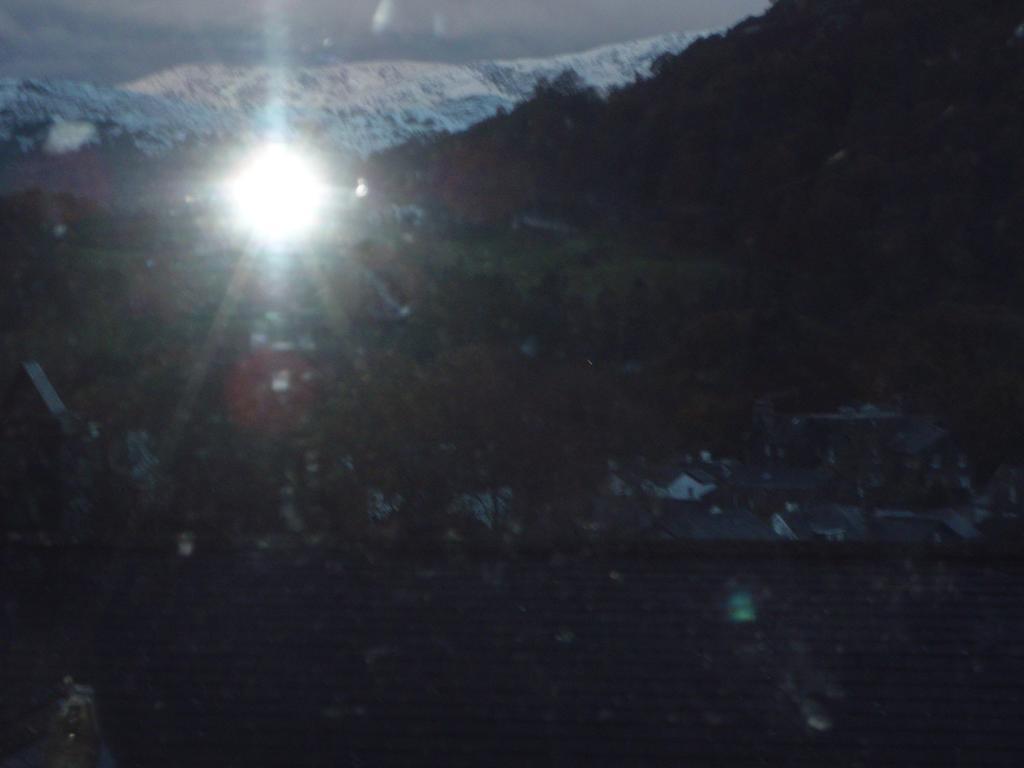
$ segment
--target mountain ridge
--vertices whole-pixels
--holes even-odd
[[[650,73],[653,62],[661,55],[679,53],[705,33],[677,33],[550,58],[450,64],[411,62],[362,62],[304,67],[284,72],[265,67],[231,67],[223,65],[186,65],[114,88],[62,80],[0,79],[0,142],[16,142],[20,152],[27,153],[47,145],[41,127],[68,121],[103,125],[99,138],[127,136],[142,153],[153,156],[164,154],[192,140],[205,141],[243,136],[264,130],[282,115],[266,107],[278,103],[289,123],[324,139],[333,149],[362,156],[399,144],[421,134],[461,131],[527,99],[538,82],[571,68],[588,84],[604,92]]]

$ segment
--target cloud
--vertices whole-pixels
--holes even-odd
[[[422,58],[452,61],[550,54],[672,31],[723,26],[768,6],[768,0],[575,0],[173,0],[5,0],[0,17],[0,76],[57,76],[114,83],[130,80],[178,64],[194,62],[256,63],[284,49],[296,58],[328,55],[343,59]]]
[[[201,28],[161,23],[142,23],[114,14],[91,13],[79,9],[77,0],[69,0],[69,9],[33,0],[6,0],[5,17],[20,29],[17,37],[0,47],[0,76],[73,78],[104,83],[114,83],[136,78],[140,75],[186,62],[216,60],[231,63],[253,60],[262,48],[258,36],[248,29],[212,24]],[[4,22],[0,19],[0,41],[3,37]]]
[[[11,43],[15,42],[26,34],[26,30],[21,25],[13,16],[1,9],[0,10],[0,41],[7,43]]]

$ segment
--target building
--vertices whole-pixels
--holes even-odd
[[[618,497],[645,496],[649,498],[678,501],[696,501],[704,499],[726,484],[739,465],[732,460],[715,460],[710,453],[703,452],[698,460],[689,454],[651,467],[642,461],[625,468],[613,462],[610,466],[610,473],[606,481],[606,493]]]
[[[968,518],[953,510],[946,510],[922,513],[905,510],[875,510],[869,523],[871,536],[875,540],[883,542],[917,544],[950,544],[977,539],[980,535]]]
[[[851,503],[912,503],[919,506],[965,498],[971,492],[973,470],[966,455],[958,447],[948,431],[927,419],[909,415],[901,409],[868,405],[841,408],[835,412],[785,414],[777,413],[771,400],[761,400],[755,403],[749,461],[762,466],[807,469],[824,468],[835,475],[835,497]]]
[[[610,461],[608,475],[597,497],[589,520],[585,521],[584,528],[593,533],[626,535],[658,538],[661,534],[652,533],[659,519],[671,509],[701,509],[704,513],[713,508],[720,509],[725,487],[740,465],[733,460],[717,460],[705,451],[699,458],[689,455],[651,466],[642,460],[626,466]]]
[[[58,680],[72,662],[50,649],[62,634],[81,638],[76,655],[99,694],[101,732],[122,766],[488,766],[492,768],[535,766],[826,765],[1013,766],[1024,751],[1024,731],[1019,727],[1021,648],[1024,625],[1024,567],[1016,558],[998,562],[928,553],[900,557],[868,552],[859,557],[828,557],[829,547],[776,556],[773,545],[703,548],[669,542],[630,551],[552,552],[525,556],[496,549],[410,553],[392,550],[269,552],[218,551],[185,560],[157,551],[51,551],[40,554],[54,598],[44,608],[59,632],[39,633],[25,623],[13,640],[19,656]],[[0,666],[4,702],[20,694],[24,665]],[[38,590],[28,583],[13,588],[13,598],[28,606],[38,600]],[[12,582],[7,560],[2,562],[0,583]]]
[[[829,490],[834,478],[829,472],[823,469],[794,468],[771,466],[738,467],[729,480],[729,484],[723,494],[732,506],[750,510],[766,519],[779,512],[796,510],[821,501],[831,495]]]
[[[771,526],[763,519],[747,509],[719,505],[711,502],[689,502],[671,501],[662,505],[658,515],[654,518],[651,530],[651,538],[656,539],[705,542],[765,542],[775,539]]]
[[[834,504],[823,504],[801,509],[793,508],[773,514],[771,520],[771,529],[782,540],[795,541],[847,542],[868,540],[868,533],[864,510],[858,507],[846,506]]]
[[[890,468],[895,479],[908,489],[915,487],[930,492],[939,491],[954,495],[958,498],[965,498],[973,489],[973,470],[967,456],[958,446],[948,431],[924,420],[907,419],[896,434],[889,440],[887,456],[892,462]]]
[[[882,509],[865,510],[861,507],[837,504],[821,504],[802,509],[792,509],[772,515],[772,530],[782,539],[793,541],[842,542],[873,542],[915,544],[943,544],[976,540],[980,534],[968,517],[955,510],[942,510],[926,512],[916,512],[908,510]]]

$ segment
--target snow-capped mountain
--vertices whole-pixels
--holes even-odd
[[[91,137],[83,143],[104,138],[126,136],[140,149],[149,154],[158,154],[190,139],[212,137],[223,134],[237,126],[237,117],[196,104],[71,81],[0,79],[0,142],[16,140],[23,151],[47,148],[51,136],[70,126],[92,126]]]
[[[568,69],[576,72],[591,85],[604,89],[628,82],[638,73],[648,75],[653,61],[664,53],[681,51],[699,35],[674,34],[545,59],[480,62],[464,65],[404,61],[344,63],[318,67],[300,68],[280,73],[269,67],[231,67],[220,65],[186,65],[122,86],[125,90],[157,96],[171,97],[217,109],[250,111],[264,106],[269,92],[296,109],[333,112],[339,108],[375,110],[414,108],[435,108],[448,102],[487,97],[511,104],[527,96],[541,77],[551,78]]]
[[[0,80],[0,142],[14,142],[21,152],[53,148],[54,127],[85,142],[126,139],[147,155],[160,155],[190,141],[236,139],[260,131],[268,122],[286,116],[288,124],[326,139],[338,150],[365,155],[424,133],[464,129],[524,100],[541,78],[553,78],[566,69],[575,70],[586,83],[603,90],[632,81],[638,75],[649,75],[651,64],[662,54],[679,52],[701,36],[698,32],[665,36],[546,59],[482,62],[464,65],[406,62],[366,62],[277,70],[264,67],[182,66],[114,89],[64,81]]]

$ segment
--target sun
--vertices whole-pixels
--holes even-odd
[[[273,143],[264,146],[254,153],[240,171],[228,184],[228,199],[239,227],[261,244],[272,247],[285,246],[309,236],[316,229],[327,201],[328,189],[312,161],[293,148],[281,143]]]

